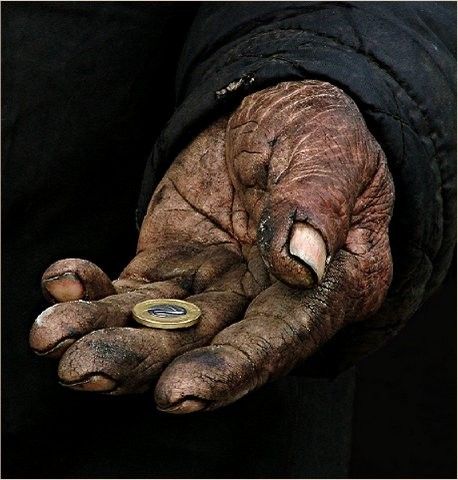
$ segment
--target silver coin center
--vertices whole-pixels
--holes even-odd
[[[183,307],[174,305],[160,304],[148,309],[147,312],[153,316],[163,318],[187,315],[187,310]]]

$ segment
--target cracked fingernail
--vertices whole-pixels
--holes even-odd
[[[202,400],[194,399],[186,399],[178,403],[167,407],[163,406],[157,405],[157,409],[163,412],[175,414],[184,414],[191,413],[203,410],[207,406],[207,402]]]
[[[289,245],[289,251],[291,255],[298,258],[313,270],[317,278],[317,282],[320,283],[324,275],[326,263],[326,245],[321,235],[316,229],[305,223],[300,223],[298,222],[293,225]]]
[[[54,346],[45,350],[33,349],[34,353],[40,356],[44,356],[52,358],[59,358],[76,340],[72,338],[68,338],[61,341]]]
[[[111,379],[104,375],[95,374],[83,380],[75,382],[70,383],[63,380],[59,381],[62,386],[67,387],[74,389],[87,391],[100,392],[106,392],[111,391],[115,389],[117,385],[115,381]]]
[[[52,298],[58,301],[63,302],[81,299],[84,297],[85,293],[84,287],[79,278],[73,272],[67,272],[63,274],[43,280],[43,286]]]

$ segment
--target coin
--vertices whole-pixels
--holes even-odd
[[[200,308],[192,303],[181,300],[173,299],[155,299],[144,301],[135,305],[132,311],[134,319],[139,323],[150,328],[167,329],[181,329],[191,327],[197,323],[201,314]]]

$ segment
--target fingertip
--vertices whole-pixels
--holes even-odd
[[[150,329],[126,327],[109,327],[93,331],[83,336],[67,350],[60,361],[58,368],[59,381],[65,386],[81,390],[115,394],[140,393],[150,388],[152,380],[157,374],[162,365],[150,357],[156,352],[157,343],[151,335]]]
[[[58,305],[53,305],[42,312],[33,323],[29,333],[29,345],[35,353],[41,356],[46,356],[50,353],[56,353],[60,344],[65,339],[65,335],[62,331],[57,332],[55,328],[52,327],[56,310],[58,310]]]
[[[77,275],[72,272],[65,272],[60,275],[48,278],[44,277],[42,283],[43,293],[48,300],[56,302],[65,302],[83,299],[85,296],[85,288]]]
[[[50,266],[44,273],[42,277],[42,288],[45,298],[52,303],[73,301],[83,299],[94,300],[104,298],[117,292],[108,276],[96,265],[89,261],[82,259],[72,258],[57,261]]]
[[[232,402],[244,395],[255,387],[250,365],[248,365],[246,357],[239,355],[235,349],[221,345],[212,345],[188,352],[175,359],[165,370],[159,379],[155,389],[155,399],[158,409],[165,412],[180,414],[214,409]]]
[[[54,358],[58,358],[82,335],[86,333],[92,322],[97,310],[90,302],[79,300],[75,302],[58,303],[49,307],[38,316],[32,325],[29,334],[29,345],[34,352],[39,355]]]

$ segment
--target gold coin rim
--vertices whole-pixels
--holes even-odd
[[[188,328],[198,323],[200,317],[202,312],[198,306],[192,303],[177,299],[163,298],[155,299],[146,300],[135,305],[132,310],[133,318],[139,323],[150,328],[165,329],[181,329]],[[143,318],[142,315],[148,309],[155,305],[161,304],[164,303],[186,307],[188,313],[185,315],[191,315],[191,318],[185,318],[181,321],[169,322],[164,323],[163,321],[149,318]]]

